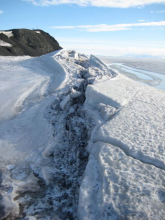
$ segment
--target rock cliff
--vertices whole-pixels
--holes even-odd
[[[51,36],[47,33],[41,30],[18,29],[11,29],[13,30],[4,31],[0,31],[0,55],[3,56],[20,56],[25,55],[34,56],[38,56],[55,51],[63,48],[59,47],[59,43]]]

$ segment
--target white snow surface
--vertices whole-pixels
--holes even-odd
[[[44,117],[45,109],[49,104],[53,102],[55,91],[60,88],[61,83],[65,80],[65,71],[54,58],[55,52],[38,58],[22,57],[0,57],[0,63],[1,67],[0,72],[0,104],[1,102],[0,111],[0,160],[1,162],[0,167],[3,172],[3,185],[14,188],[10,194],[4,194],[2,201],[5,206],[6,213],[13,213],[18,214],[19,210],[18,203],[13,201],[16,194],[17,189],[20,188],[18,181],[12,180],[13,179],[22,180],[28,178],[30,174],[28,170],[29,162],[32,166],[37,160],[38,166],[40,163],[40,153],[45,147],[49,145],[52,139],[51,134],[51,128]],[[17,165],[15,169],[12,169],[13,175],[11,179],[6,171],[5,166],[8,168],[15,164]]]
[[[39,31],[35,31],[36,33],[41,34],[41,32]]]
[[[60,85],[65,79],[65,71],[57,62],[54,57],[55,54],[49,54],[38,58],[22,57],[0,57],[0,63],[1,67],[0,72],[0,104],[1,102],[0,111],[0,150],[1,160],[4,160],[4,165],[10,162],[17,161],[21,161],[29,158],[32,159],[34,152],[47,145],[50,141],[49,136],[51,136],[51,131],[43,116],[44,116],[44,110],[54,99],[54,94],[57,89],[59,89]]]
[[[13,31],[0,31],[0,33],[4,34],[5,35],[9,38],[13,36],[14,36],[12,32]]]
[[[155,220],[156,219],[164,219],[165,209],[164,211],[165,193],[165,172],[151,165],[145,164],[128,156],[119,148],[109,144],[101,142],[96,142],[93,146],[86,169],[83,181],[80,188],[79,204],[79,208],[78,210],[80,218],[79,219],[87,220],[88,219],[93,220],[97,219],[102,220],[106,219],[106,220],[130,219],[134,220],[145,219]]]
[[[129,80],[125,77],[120,75],[115,78],[104,83],[104,82],[97,83],[92,86],[90,86],[90,90],[86,92],[87,96],[86,102],[89,103],[91,102],[95,104],[97,103],[93,97],[97,97],[97,102],[101,102],[105,104],[109,104],[110,106],[118,108],[118,112],[113,119],[109,120],[103,125],[100,128],[95,136],[95,141],[100,141],[112,144],[121,148],[129,155],[141,160],[146,163],[150,163],[163,169],[165,169],[165,126],[164,122],[165,110],[165,91],[154,90],[148,86],[140,85],[140,83],[133,82]],[[93,92],[100,95],[104,96],[99,99],[99,95],[94,95]]]
[[[1,40],[0,41],[0,46],[11,47],[12,47],[12,44],[10,44]]]
[[[165,92],[145,85],[140,84],[112,71],[102,62],[93,55],[89,58],[74,51],[61,50],[57,52],[34,58],[26,56],[22,57],[0,57],[0,167],[0,219],[8,216],[9,219],[23,218],[28,219],[49,219],[112,220],[128,219],[135,220],[143,219],[154,220],[163,220],[165,215]],[[86,97],[84,104],[84,92]]]
[[[165,183],[164,179],[165,175],[165,92],[141,84],[133,81],[119,74],[118,76],[107,81],[97,82],[87,87],[86,94],[86,100],[85,107],[95,115],[95,120],[98,121],[96,128],[93,131],[88,147],[90,154],[89,160],[80,189],[79,204],[78,212],[81,220],[108,219],[164,219],[165,213]],[[109,106],[117,109],[110,118],[99,118],[100,114],[100,104],[105,107]]]

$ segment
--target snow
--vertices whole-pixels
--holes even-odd
[[[1,170],[4,170],[3,185],[8,187],[8,183],[13,188],[12,195],[6,197],[1,201],[5,206],[6,213],[7,212],[19,213],[19,209],[17,203],[12,201],[16,194],[17,189],[21,190],[19,185],[13,186],[13,179],[21,180],[23,179],[26,183],[26,178],[28,178],[30,169],[28,168],[35,163],[40,163],[40,152],[48,145],[52,138],[51,135],[51,129],[44,117],[45,109],[54,99],[54,91],[58,88],[65,78],[65,73],[63,69],[55,60],[53,54],[38,58],[22,57],[3,57],[0,58],[1,67],[0,74],[1,87],[0,85],[0,100],[1,104],[0,109],[1,114],[0,115],[0,148]],[[5,166],[10,170],[11,174],[11,179],[5,170]],[[25,163],[27,165],[23,168]]]
[[[165,167],[165,110],[165,92],[136,82],[131,80],[126,77],[119,74],[118,76],[110,80],[97,82],[87,87],[86,96],[85,109],[91,112],[91,114],[95,115],[96,127],[92,132],[90,141],[87,148],[90,154],[89,161],[87,165],[79,193],[79,206],[78,211],[80,220],[95,219],[164,219],[165,211],[164,213],[165,187],[164,183]],[[113,108],[109,116],[100,118],[102,111],[100,111],[100,105],[105,107],[109,106]]]
[[[164,185],[165,181],[165,171],[157,168],[151,165],[144,164],[128,156],[119,148],[109,144],[100,142],[96,142],[93,146],[85,172],[83,181],[80,188],[79,205],[78,213],[79,213],[80,220],[111,219],[115,220],[120,219],[130,219],[134,220],[145,219],[164,219],[165,211],[164,207],[165,191]]]
[[[1,208],[3,212],[0,216],[6,216],[10,214],[15,218],[20,215],[19,204],[21,204],[26,217],[31,216],[38,218],[38,212],[40,217],[44,214],[46,220],[51,213],[44,211],[48,207],[55,210],[64,219],[70,215],[75,216],[78,198],[78,192],[83,172],[86,166],[88,154],[83,146],[87,145],[88,135],[87,131],[92,127],[86,118],[83,109],[84,95],[88,81],[88,73],[89,65],[93,70],[97,70],[94,79],[98,77],[100,80],[105,74],[107,78],[111,77],[112,73],[104,64],[97,59],[89,58],[74,51],[62,50],[56,53],[52,53],[36,58],[32,58],[27,56],[21,57],[0,57],[0,63],[1,67],[0,74],[0,100],[1,104],[0,109],[0,157],[1,161],[0,166],[2,178],[1,184],[2,192]],[[72,204],[69,209],[66,205],[61,211],[61,206],[59,201],[56,196],[65,203]],[[37,192],[34,200],[33,188]],[[5,188],[10,188],[10,192],[6,193]],[[48,200],[53,200],[52,205],[49,205]],[[101,69],[100,73],[98,72],[99,64]],[[27,186],[28,182],[32,187]],[[63,176],[58,174],[63,172]],[[97,67],[94,66],[97,61]]]
[[[0,119],[4,119],[15,116],[20,111],[25,100],[26,100],[26,107],[32,102],[40,101],[49,94],[51,94],[60,84],[63,80],[65,76],[64,70],[60,66],[50,55],[46,55],[48,56],[37,58],[33,58],[27,57],[21,58],[7,58],[1,57],[0,62],[1,67],[0,74],[0,90],[1,94],[0,99],[1,104],[0,111]],[[53,73],[58,71],[58,75]]]
[[[41,34],[41,32],[39,31],[35,31],[36,33]]]
[[[14,36],[12,32],[13,31],[0,31],[0,35],[1,33],[5,35],[9,38],[13,36]]]
[[[15,168],[15,166],[10,164],[6,166],[8,170],[11,170]]]
[[[136,82],[120,74],[117,74],[95,56],[88,57],[71,50],[61,50],[43,56],[34,58],[26,56],[22,57],[0,57],[0,142],[0,210],[0,218],[47,219],[72,219],[89,220],[128,219],[136,220],[143,219],[164,219],[165,213],[165,184],[165,111],[165,92]]]
[[[78,91],[76,91],[73,87],[71,91],[71,93],[72,91],[71,96],[73,99],[78,97],[81,96],[82,93]]]
[[[138,87],[134,87],[134,82],[127,80],[129,81],[124,81],[127,83],[122,83],[124,78],[123,79],[122,74],[111,80],[107,81],[107,80],[96,83],[93,85],[89,85],[86,92],[86,104],[97,105],[100,103],[109,104],[114,107],[117,108],[127,103],[136,93],[138,89]],[[117,86],[118,82],[123,86]]]
[[[98,140],[103,142],[110,143],[114,145],[118,145],[124,149],[127,153],[127,154],[147,163],[150,163],[162,168],[165,169],[165,165],[164,161],[165,155],[164,151],[165,141],[164,137],[165,137],[164,113],[165,105],[165,93],[139,84],[131,84],[133,87],[133,92],[131,91],[129,83],[131,82],[121,75],[114,80],[116,82],[110,81],[109,84],[109,97],[113,100],[117,101],[121,106],[116,117],[111,120],[106,122],[99,130],[96,136]],[[96,90],[101,87],[97,86]],[[113,93],[112,90],[118,92]],[[125,101],[122,101],[124,97]]]
[[[106,105],[102,103],[100,103],[99,106],[98,105],[100,111],[99,111],[101,116],[103,119],[103,120],[107,121],[111,116],[115,114],[116,110],[117,109],[109,105]]]
[[[7,59],[2,57],[0,61],[1,65],[0,76],[1,85],[0,90],[1,95],[0,100],[1,104],[0,109],[0,117],[1,123],[0,130],[1,136],[0,140],[1,146],[0,148],[1,160],[6,161],[5,164],[9,160],[19,162],[26,159],[31,158],[35,151],[36,150],[45,146],[49,142],[49,138],[51,132],[49,127],[43,117],[46,106],[54,100],[53,92],[58,88],[65,77],[65,73],[61,66],[49,55],[44,56],[46,57],[34,58],[9,58]],[[51,69],[52,62],[54,63],[54,67]],[[49,65],[49,72],[46,71],[48,67]],[[49,63],[47,59],[50,59]]]
[[[12,44],[10,44],[1,40],[0,41],[0,46],[8,47],[12,47]]]

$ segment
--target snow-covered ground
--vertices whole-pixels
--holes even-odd
[[[88,86],[86,93],[87,98],[85,104],[86,108],[95,115],[96,120],[102,115],[102,111],[106,112],[110,109],[117,109],[107,118],[102,117],[98,126],[93,133],[88,148],[90,155],[83,181],[80,188],[79,207],[79,213],[80,219],[86,220],[87,219],[154,219],[164,219],[165,213],[165,92],[135,82],[119,74],[118,76],[110,80],[96,83],[93,85]]]
[[[27,57],[0,57],[0,158],[0,219],[52,219],[106,220],[111,219],[164,219],[165,213],[165,115],[165,92],[140,84],[114,72],[93,55],[89,58],[74,51],[61,50],[61,51],[35,58]]]
[[[65,71],[55,60],[53,55],[48,55],[39,58],[21,57],[0,57],[0,63],[1,67],[0,72],[0,100],[1,104],[0,109],[0,158],[1,162],[0,167],[2,174],[2,186],[1,188],[3,197],[2,201],[2,205],[5,204],[5,212],[11,212],[17,214],[19,210],[18,204],[12,200],[17,195],[16,191],[21,189],[20,185],[23,184],[26,188],[27,178],[31,172],[29,166],[33,166],[33,163],[37,161],[39,166],[40,155],[42,151],[52,141],[51,134],[51,129],[44,116],[46,107],[54,101],[54,93],[57,88],[58,90],[65,77]],[[6,167],[9,173],[6,173]],[[23,182],[19,181],[26,180]]]

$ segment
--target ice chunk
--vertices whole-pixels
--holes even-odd
[[[70,95],[69,95],[65,96],[65,97],[60,103],[60,107],[63,111],[64,110],[66,106],[70,101]]]
[[[104,118],[108,119],[106,123],[102,123],[94,135],[92,135],[94,144],[90,142],[88,149],[91,154],[80,189],[79,208],[79,219],[84,220],[88,219],[92,220],[97,219],[157,219],[162,220],[164,213],[165,189],[164,190],[165,158],[165,125],[164,121],[165,97],[165,92],[140,84],[120,75],[107,81],[101,81],[92,85],[88,86],[86,93],[86,109],[95,109]],[[108,115],[111,116],[111,111],[107,111],[107,107],[119,107],[116,114],[109,119]],[[99,114],[97,120],[95,116],[95,120],[99,125]],[[157,210],[163,210],[161,213]]]
[[[116,108],[112,107],[113,106],[106,105],[102,103],[101,102],[99,106],[100,112],[100,113],[102,117],[104,120],[108,120],[116,111]]]
[[[8,170],[11,170],[15,168],[15,165],[10,165],[12,164],[6,166]]]
[[[103,104],[114,106],[112,107],[118,108],[128,103],[134,96],[138,90],[138,85],[137,83],[130,80],[124,80],[124,78],[121,74],[116,77],[105,81],[103,80],[87,87],[86,94],[86,103],[89,104],[95,105],[101,103],[105,103]]]
[[[82,93],[78,91],[77,91],[72,88],[71,91],[71,98],[73,99],[78,97],[81,96]]]
[[[86,97],[85,105],[88,105],[97,106],[101,103],[105,104],[106,105],[110,105],[116,108],[119,108],[120,107],[120,103],[115,100],[112,99],[108,94],[105,89],[105,87],[104,88],[104,90],[102,86],[104,86],[106,86],[102,83],[98,83],[97,85],[97,83],[93,85],[88,85],[87,89],[85,93]]]
[[[89,75],[96,76],[99,78],[103,78],[101,77],[106,76],[112,77],[116,76],[116,73],[110,69],[107,65],[95,56],[93,55],[91,55],[90,58],[90,64],[89,71]]]

